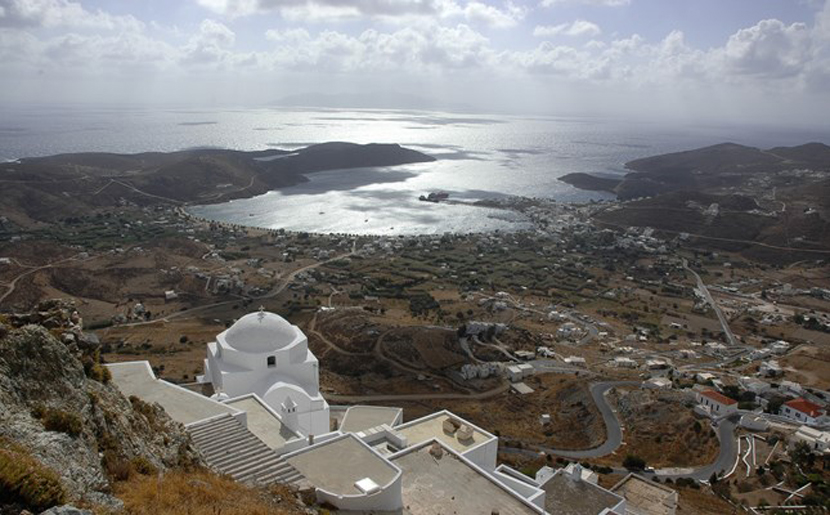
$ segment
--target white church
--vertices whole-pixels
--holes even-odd
[[[279,316],[261,309],[240,319],[206,346],[205,373],[197,382],[213,384],[212,397],[156,377],[148,361],[107,364],[114,382],[127,397],[132,395],[162,406],[172,419],[183,424],[209,467],[241,482],[257,484],[282,483],[313,492],[318,503],[353,512],[379,512],[408,515],[444,513],[618,515],[653,512],[637,505],[638,498],[627,495],[627,486],[637,481],[637,492],[647,487],[655,491],[647,497],[660,500],[660,513],[673,515],[677,492],[631,475],[609,491],[578,466],[555,470],[545,467],[533,478],[498,461],[499,437],[446,409],[406,422],[401,408],[380,406],[329,406],[319,391],[319,365],[302,331]]]
[[[228,329],[216,336],[216,341],[208,344],[203,382],[211,382],[215,392],[214,398],[220,400],[237,397],[247,394],[255,394],[280,415],[284,424],[302,435],[316,435],[329,432],[329,406],[319,391],[319,362],[308,348],[308,339],[302,331],[278,315],[261,309],[257,312],[243,316]]]

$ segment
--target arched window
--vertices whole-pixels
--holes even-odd
[[[275,367],[276,365],[276,357],[274,356],[271,356],[267,357],[267,366],[270,367]]]

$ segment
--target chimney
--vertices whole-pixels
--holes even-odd
[[[309,434],[308,437],[308,445],[311,446],[314,444],[314,436],[313,434]]]
[[[575,481],[581,481],[582,475],[582,468],[580,464],[578,463],[574,463],[572,467],[571,474],[571,479]]]

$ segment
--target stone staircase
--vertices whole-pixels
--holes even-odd
[[[209,466],[220,473],[228,475],[240,482],[264,484],[281,483],[302,486],[305,481],[305,477],[252,433],[230,414],[191,425],[187,429],[197,449],[202,452]]]

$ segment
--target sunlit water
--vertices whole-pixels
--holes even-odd
[[[120,153],[178,150],[197,147],[216,147],[246,150],[273,148],[290,149],[328,141],[398,143],[435,156],[438,162],[378,169],[340,170],[309,175],[310,182],[252,198],[190,209],[196,214],[219,220],[266,227],[319,232],[342,232],[372,234],[405,234],[513,230],[526,226],[522,218],[510,212],[457,205],[418,202],[417,196],[438,190],[448,191],[453,199],[468,200],[514,195],[546,197],[566,202],[610,198],[607,194],[578,191],[557,179],[573,171],[609,175],[623,175],[625,162],[641,157],[728,141],[764,147],[830,140],[830,135],[821,131],[714,126],[668,126],[659,124],[584,118],[527,118],[424,112],[256,109],[195,110],[0,108],[0,160],[74,152],[102,151]]]

